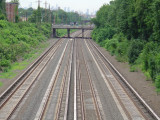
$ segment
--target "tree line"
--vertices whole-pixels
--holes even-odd
[[[16,21],[15,23],[7,21],[7,18],[5,4],[5,0],[0,0],[0,73],[2,72],[6,72],[11,69],[13,63],[14,63],[19,60],[24,60],[29,58],[26,56],[30,56],[30,52],[35,49],[40,45],[40,43],[45,41],[50,37],[51,33],[51,23],[55,22],[55,24],[68,24],[71,22],[79,22],[79,24],[81,20],[81,16],[77,13],[73,12],[68,13],[60,9],[58,10],[51,10],[38,7],[37,9],[30,8],[26,9],[20,8],[18,10],[19,15],[15,16]],[[61,30],[60,32],[60,30],[57,32],[59,36],[66,34],[67,31]],[[28,18],[26,22],[23,22],[23,21],[19,19],[22,17],[26,17]],[[10,2],[18,2],[18,0],[13,0]]]
[[[92,19],[93,22],[96,26],[92,34],[93,39],[108,50],[109,51],[110,51],[112,55],[116,55],[118,60],[121,61],[129,62],[131,66],[131,71],[135,71],[135,70],[140,68],[145,74],[147,77],[147,79],[152,79],[156,86],[158,92],[160,89],[160,0],[115,0],[110,2],[110,4],[106,4],[102,6],[99,10],[96,15],[96,18]]]
[[[50,37],[51,33],[51,25],[47,23],[42,23],[40,26],[37,24],[29,22],[24,22],[16,21],[16,23],[10,22],[7,21],[5,4],[5,0],[0,0],[0,73],[3,72],[7,72],[12,66],[12,64],[20,59],[23,60],[27,59],[32,50],[36,49],[40,44],[40,43],[45,41]],[[10,2],[18,2],[18,0],[13,0]],[[14,16],[18,18],[20,17]]]
[[[83,22],[81,21],[87,19],[83,17],[82,16],[75,12],[65,12],[65,11],[61,9],[55,10],[46,9],[39,7],[36,9],[30,8],[26,9],[22,8],[19,8],[18,11],[19,16],[16,18],[18,18],[17,22],[22,20],[19,18],[24,17],[26,17],[26,20],[32,23],[45,22],[59,24],[69,24],[75,22],[79,23],[80,24]],[[0,19],[2,20],[6,19],[6,13],[5,6],[6,0],[0,0]],[[14,2],[19,3],[19,0],[11,0],[11,2]]]
[[[79,13],[73,12],[65,12],[64,10],[60,9],[56,10],[52,10],[41,8],[40,8],[36,10],[32,9],[34,8],[29,8],[25,10],[26,9],[20,8],[19,10],[20,14],[18,15],[22,16],[26,16],[26,12],[27,13],[28,19],[29,22],[36,23],[36,21],[43,22],[53,23],[58,24],[69,24],[73,22],[76,22],[80,24],[83,19],[86,19],[78,14]]]

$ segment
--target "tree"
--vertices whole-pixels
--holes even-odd
[[[6,19],[6,15],[5,4],[5,0],[0,0],[0,20],[2,20]]]
[[[37,19],[37,23],[41,23],[42,16],[41,15],[41,9],[38,5],[37,13],[37,17],[36,15]]]
[[[19,5],[19,0],[11,0],[11,3],[18,3]]]

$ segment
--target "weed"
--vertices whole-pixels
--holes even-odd
[[[0,87],[4,85],[2,84],[4,83],[0,82]]]
[[[130,72],[138,72],[138,70],[136,66],[132,65],[130,68]]]

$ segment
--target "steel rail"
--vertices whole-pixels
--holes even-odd
[[[51,92],[53,87],[54,87],[57,76],[57,75],[59,72],[61,64],[65,54],[66,49],[68,45],[68,41],[67,44],[66,44],[61,56],[55,70],[49,85],[49,87],[48,87],[46,92],[44,96],[40,106],[36,115],[36,116],[34,120],[41,120],[43,116],[46,106],[50,97]]]
[[[33,63],[29,66],[30,67],[26,69],[22,74],[22,75],[19,76],[15,81],[16,82],[14,82],[1,94],[0,95],[0,109],[2,108],[7,99],[9,99],[19,86],[21,86],[25,80],[31,73],[32,71],[36,69],[36,67],[40,64],[40,60],[41,62],[45,57],[46,56],[47,56],[52,49],[60,42],[62,42],[63,38],[58,39],[49,49],[48,49]],[[76,33],[75,31],[74,33]]]
[[[119,77],[127,86],[137,98],[146,109],[151,115],[154,119],[159,120],[160,120],[160,118],[158,116],[152,109],[144,100],[136,91],[128,82],[122,75],[113,65],[102,53],[98,48],[99,47],[95,46],[90,40],[91,45],[93,45],[94,49],[95,47],[98,52],[104,59],[115,72]]]
[[[84,53],[83,49],[81,49],[82,53],[82,57],[84,61],[87,72],[88,77],[89,79],[89,83],[92,95],[94,102],[95,106],[98,119],[98,120],[102,120],[102,117],[99,106],[95,92],[91,78],[88,66],[84,57]]]
[[[70,82],[71,70],[72,60],[73,48],[73,44],[72,42],[72,46],[70,50],[70,55],[66,66],[65,67],[64,75],[62,80],[60,93],[59,96],[59,100],[57,101],[59,101],[56,108],[57,108],[56,113],[56,115],[55,120],[58,120],[60,116],[60,112],[61,108],[64,95],[63,95],[65,88],[66,84],[65,84],[68,79],[68,81],[67,94],[65,104],[64,120],[68,119],[67,118],[67,113],[66,115],[67,111],[66,113],[68,106],[69,92],[70,86]],[[67,76],[68,74],[68,78]]]
[[[85,113],[84,106],[84,102],[83,98],[84,100],[82,89],[82,85],[81,81],[82,81],[80,68],[80,64],[78,60],[78,66],[77,64],[78,68],[77,66],[77,71],[79,74],[78,73],[79,83],[79,87],[80,95],[80,99],[81,103],[80,101],[81,109],[81,119],[84,120],[85,120]],[[77,60],[79,58],[79,54],[77,52]]]
[[[70,83],[71,79],[71,73],[72,67],[73,61],[72,63],[73,59],[73,48],[74,44],[72,42],[72,47],[70,57],[71,58],[69,66],[69,70],[68,83],[67,94],[66,99],[67,97],[65,104],[66,102],[65,107],[64,120],[67,120],[68,106],[69,97],[70,85],[71,81]]]
[[[52,53],[51,57],[47,60],[45,64],[39,72],[37,76],[36,76],[34,80],[33,78],[33,80],[26,90],[27,91],[23,91],[25,92],[21,94],[23,94],[19,101],[17,101],[17,103],[11,112],[8,116],[6,116],[8,120],[10,118],[13,113],[20,103],[25,96],[28,92],[35,82],[38,76],[40,75],[41,71],[43,71],[43,69],[44,69],[46,65],[54,54],[55,52],[59,46],[57,46],[57,47],[54,52],[54,53]],[[23,86],[23,82],[24,84],[30,74],[32,74],[32,72],[36,69],[39,64],[41,64],[41,61],[36,67],[36,68],[31,71],[31,72],[26,78],[15,90],[16,91],[13,91],[11,95],[5,100],[6,101],[2,103],[4,104],[0,107],[2,107],[6,104],[9,99],[10,101],[10,97],[11,99],[12,95],[14,95],[14,94],[21,86],[22,84]],[[49,55],[49,54],[50,53],[46,54]]]
[[[2,103],[1,102],[0,110],[11,97],[20,87],[25,81],[32,73],[45,58],[46,56],[50,54],[50,50],[51,52],[53,48],[54,51],[54,47],[55,49],[55,50],[53,54],[50,56],[53,56],[55,52],[58,48],[60,44],[58,45],[57,45],[60,41],[61,44],[62,40],[61,42],[62,39],[60,39],[53,44],[55,45],[53,45],[47,50],[27,69],[13,84],[8,87],[6,91],[5,91],[0,95],[0,99]],[[32,84],[29,87],[26,91],[23,96],[18,103],[12,112],[9,116],[8,118],[10,118],[13,113],[24,97],[35,82],[35,81],[37,77],[36,77]],[[48,61],[49,61],[51,57],[50,57]],[[45,66],[41,69],[43,70],[43,69]],[[48,63],[47,61],[46,65]],[[55,46],[57,47],[56,49]],[[40,74],[39,72],[38,75]]]
[[[1,106],[0,104],[0,109],[2,108],[4,103],[5,103],[5,102],[4,98],[5,99],[7,100],[10,96],[11,98],[11,96],[18,87],[21,86],[21,85],[25,80],[31,73],[35,68],[36,70],[36,67],[40,64],[40,60],[41,62],[45,57],[46,56],[48,55],[50,51],[54,48],[57,43],[58,45],[58,42],[61,42],[59,41],[63,39],[60,39],[56,41],[53,46],[52,46],[45,52],[32,64],[31,64],[29,68],[23,72],[21,76],[17,78],[19,79],[15,80],[15,82],[10,85],[0,96],[0,102]]]
[[[55,80],[53,84],[53,85],[48,88],[51,89],[47,92],[46,90],[46,93],[43,104],[41,105],[36,115],[35,120],[41,120],[44,116],[45,110],[46,112],[46,107],[48,104],[51,93],[53,90],[53,86],[54,88]],[[55,119],[58,119],[59,117],[60,109],[61,109],[60,105],[61,106],[60,102],[61,102],[63,97],[63,93],[62,93],[64,89],[65,84],[64,82],[61,93],[60,94],[59,101],[57,105],[58,105],[58,109],[57,107],[58,110],[56,111],[56,115]],[[55,77],[53,78],[52,76],[52,80],[53,79],[57,79],[57,76],[59,72],[61,64],[65,54],[64,53],[67,51],[65,50],[68,45],[67,45],[64,50],[63,53],[63,56],[61,56],[62,60],[60,60],[58,66],[59,64],[59,67],[55,69],[58,69],[55,71],[53,76]],[[67,102],[69,98],[69,87],[68,88],[67,92],[68,91],[67,95],[68,93],[66,101],[66,107],[65,109],[66,113],[65,111],[66,117],[64,114],[64,120],[65,120],[65,117],[67,120],[67,112],[68,106],[68,102]],[[72,62],[71,60],[70,67],[69,81],[69,85],[68,86],[70,86],[70,82],[71,66]],[[73,53],[73,47],[72,49],[71,53],[72,51]],[[77,36],[77,35],[78,34],[74,35]],[[74,53],[70,54],[72,55]],[[79,33],[78,35],[80,35]],[[71,45],[73,46],[73,44]]]
[[[81,72],[79,70],[79,82],[80,86],[79,84],[80,90],[80,98],[81,102],[80,105],[81,103],[81,108],[82,120],[85,120],[85,115],[84,102],[84,97],[82,92],[82,88],[81,79],[82,81],[81,76]]]
[[[77,73],[76,66],[77,68],[76,63],[76,49],[74,49],[74,120],[77,120],[77,87],[76,89],[77,83],[77,74],[76,76]],[[75,44],[76,44],[75,38],[74,40]]]
[[[63,40],[63,37],[62,37],[59,39],[48,49],[33,63],[29,66],[30,67],[26,69],[22,74],[22,75],[19,76],[15,81],[16,82],[14,82],[1,94],[0,95],[0,109],[1,109],[3,105],[4,99],[8,99],[5,97],[9,96],[10,97],[9,93],[10,94],[12,94],[14,90],[22,84],[20,84],[18,83],[23,82],[23,79],[24,81],[27,77],[27,76],[31,75],[28,73],[34,70],[31,70],[35,67],[36,67],[41,63],[39,63],[43,58],[44,60],[45,56],[47,56],[49,53],[55,46],[57,44]],[[76,33],[75,31],[74,33]],[[27,75],[28,74],[30,75]]]
[[[59,88],[61,88],[59,96],[59,100],[57,101],[59,101],[56,108],[59,109],[56,111],[56,115],[55,120],[58,120],[60,112],[61,104],[62,104],[63,94],[65,86],[66,79],[68,68],[68,63],[65,68],[64,73],[62,80],[61,87]]]
[[[89,51],[98,69],[101,75],[104,80],[105,83],[113,98],[117,106],[117,107],[119,110],[123,118],[123,119],[128,120],[128,118],[125,113],[123,109],[122,110],[122,106],[121,106],[119,101],[116,96],[114,91],[113,91],[112,87],[109,83],[103,71],[102,66],[100,66],[100,65],[96,59],[95,56],[91,50],[91,48],[89,48],[89,44],[85,41],[85,43],[87,47],[87,48]]]

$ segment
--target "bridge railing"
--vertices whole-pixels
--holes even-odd
[[[52,25],[52,28],[59,29],[94,29],[94,25],[77,25],[79,26],[75,25]]]

